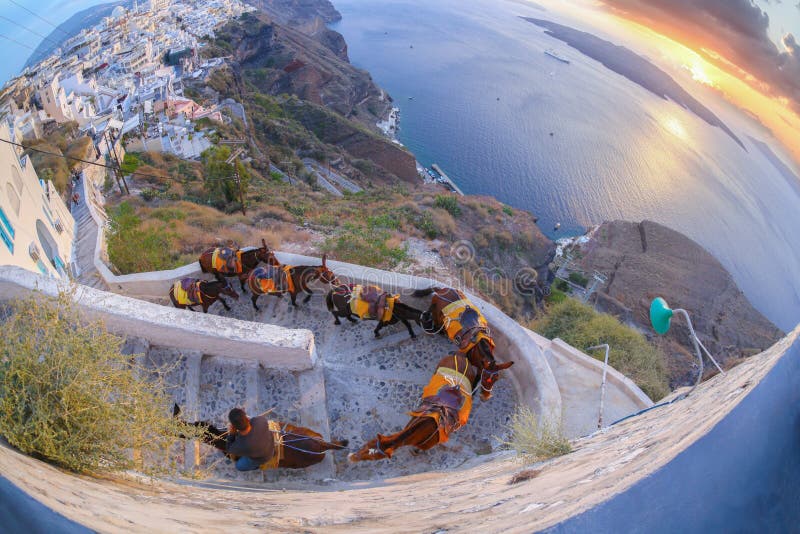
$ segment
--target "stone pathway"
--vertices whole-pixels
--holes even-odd
[[[73,261],[77,266],[79,271],[77,281],[84,285],[103,290],[109,290],[108,286],[98,272],[94,264],[94,256],[98,233],[98,227],[91,215],[87,203],[88,199],[86,181],[94,178],[92,170],[88,169],[83,171],[77,189],[79,196],[79,203],[71,205],[71,212],[76,224],[75,257]]]
[[[183,409],[187,419],[192,415],[221,427],[226,425],[227,412],[234,406],[243,406],[253,415],[272,409],[268,417],[308,426],[327,436],[350,440],[349,450],[355,450],[378,433],[389,434],[400,430],[410,418],[405,413],[417,407],[422,391],[440,358],[453,349],[444,337],[426,335],[414,324],[417,339],[411,339],[402,323],[385,328],[380,339],[373,338],[374,322],[335,325],[320,292],[309,303],[290,310],[288,298],[260,297],[260,312],[253,310],[248,293],[232,304],[231,313],[216,303],[208,312],[221,315],[297,328],[310,328],[315,334],[319,362],[313,370],[296,373],[265,368],[251,362],[206,356],[198,353],[155,347],[146,347],[145,365],[151,368],[174,365],[166,376],[173,398]],[[474,457],[496,450],[507,435],[507,425],[515,405],[515,395],[510,381],[502,380],[495,386],[495,396],[487,403],[475,402],[469,424],[452,436],[447,444],[413,456],[408,448],[400,449],[392,460],[349,464],[345,451],[327,454],[326,461],[307,470],[279,470],[238,473],[220,453],[204,444],[200,446],[200,468],[216,481],[286,484],[336,479],[351,481],[390,477],[458,467]],[[192,450],[186,453],[190,465],[195,455]],[[423,308],[424,301],[410,302]]]

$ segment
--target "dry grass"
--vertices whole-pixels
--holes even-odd
[[[509,426],[511,437],[506,445],[517,452],[519,458],[526,463],[533,463],[570,453],[572,449],[570,442],[564,435],[560,424],[541,420],[528,406],[520,406],[512,416]]]
[[[73,471],[94,473],[136,468],[152,473],[177,472],[178,466],[174,455],[168,454],[180,441],[181,434],[191,439],[200,436],[201,431],[172,417],[163,372],[139,368],[133,357],[119,352],[123,340],[108,333],[101,324],[86,321],[72,305],[72,295],[64,293],[58,299],[48,300],[34,296],[12,304],[10,315],[2,323],[4,335],[0,339],[0,434],[12,445],[24,452]],[[136,460],[131,451],[141,452],[141,462]]]

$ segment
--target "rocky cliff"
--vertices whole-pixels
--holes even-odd
[[[654,297],[662,296],[674,307],[684,308],[689,312],[698,335],[706,347],[725,365],[732,365],[738,359],[749,356],[767,348],[783,336],[782,332],[752,306],[724,267],[707,251],[683,234],[651,221],[640,222],[613,221],[603,223],[591,235],[591,239],[581,247],[579,263],[582,269],[599,271],[608,277],[607,285],[597,294],[597,307],[618,316],[647,333],[653,333],[649,323],[649,304]],[[686,383],[694,378],[693,356],[688,338],[688,331],[682,319],[677,317],[667,338],[654,338],[670,356],[672,387]]]
[[[305,23],[301,18],[298,26],[284,26],[269,17],[271,10],[266,13],[249,14],[219,30],[215,43],[233,54],[236,61],[233,67],[244,81],[247,89],[270,95],[296,95],[300,100],[299,104],[287,110],[310,131],[314,132],[321,141],[339,146],[358,159],[367,159],[397,177],[407,181],[418,181],[415,160],[412,154],[383,136],[375,125],[391,109],[391,99],[377,87],[368,73],[352,66],[347,60],[345,40],[336,32],[329,32],[324,26],[325,18],[318,16]],[[333,111],[335,115],[322,112],[322,108]]]

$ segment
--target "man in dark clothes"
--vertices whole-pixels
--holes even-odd
[[[227,440],[227,452],[232,455],[240,457],[236,460],[236,469],[240,471],[247,471],[259,469],[264,464],[271,460],[274,454],[274,435],[269,429],[267,417],[257,416],[251,419],[247,417],[245,411],[239,408],[234,408],[229,413],[229,432]]]

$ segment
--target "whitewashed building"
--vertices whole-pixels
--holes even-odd
[[[40,181],[28,157],[20,158],[13,145],[0,141],[0,265],[13,265],[56,278],[67,278],[68,267],[72,260],[75,222],[67,207],[49,181]],[[0,125],[0,140],[10,140],[9,127],[5,122]]]

